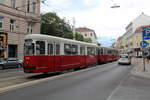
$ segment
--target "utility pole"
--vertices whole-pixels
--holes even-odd
[[[75,24],[76,22],[74,16],[73,18],[73,33],[75,36]]]

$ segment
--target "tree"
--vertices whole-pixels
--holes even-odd
[[[48,12],[50,13],[42,14],[41,15],[41,21],[42,19],[41,28],[41,34],[50,35],[54,36],[67,38],[71,39],[73,38],[73,34],[71,28],[71,26],[67,23],[66,23],[64,19],[59,18],[56,13]]]
[[[90,38],[84,38],[84,42],[92,43],[92,39]]]
[[[84,39],[83,35],[80,34],[76,32],[74,37],[76,41],[77,40],[80,41],[84,41]]]
[[[73,33],[65,33],[63,36],[63,38],[73,39],[74,38]]]

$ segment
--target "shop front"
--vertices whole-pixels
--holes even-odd
[[[8,43],[7,42],[8,38],[7,33],[1,33],[0,31],[0,58],[5,58],[7,54],[7,45]]]

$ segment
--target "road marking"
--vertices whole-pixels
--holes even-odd
[[[114,100],[112,99],[111,99],[114,94],[118,91],[122,84],[127,78],[129,76],[130,72],[120,81],[119,85],[114,89],[116,90],[113,90],[111,94],[110,94],[106,100]]]
[[[50,77],[42,79],[32,81],[18,84],[6,87],[0,88],[0,94],[3,93],[13,90],[25,87],[32,85],[36,85],[35,84],[47,81],[54,80],[68,76],[79,73],[89,71],[94,69],[99,68],[106,66],[107,65],[105,64],[103,65],[98,65],[97,67],[93,67],[82,70],[77,71],[64,74],[55,76],[54,77]],[[113,63],[108,63],[110,64],[107,64],[108,65],[112,64]]]

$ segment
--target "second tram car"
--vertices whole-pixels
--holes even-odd
[[[99,63],[105,63],[111,61],[116,60],[118,56],[117,51],[117,50],[109,48],[99,47],[98,45],[89,43],[82,42],[74,40],[66,39],[52,36],[37,34],[31,34],[26,36],[24,46],[24,53],[23,64],[24,72],[29,73],[40,73],[55,72],[68,69],[83,67],[85,66],[92,65]]]

